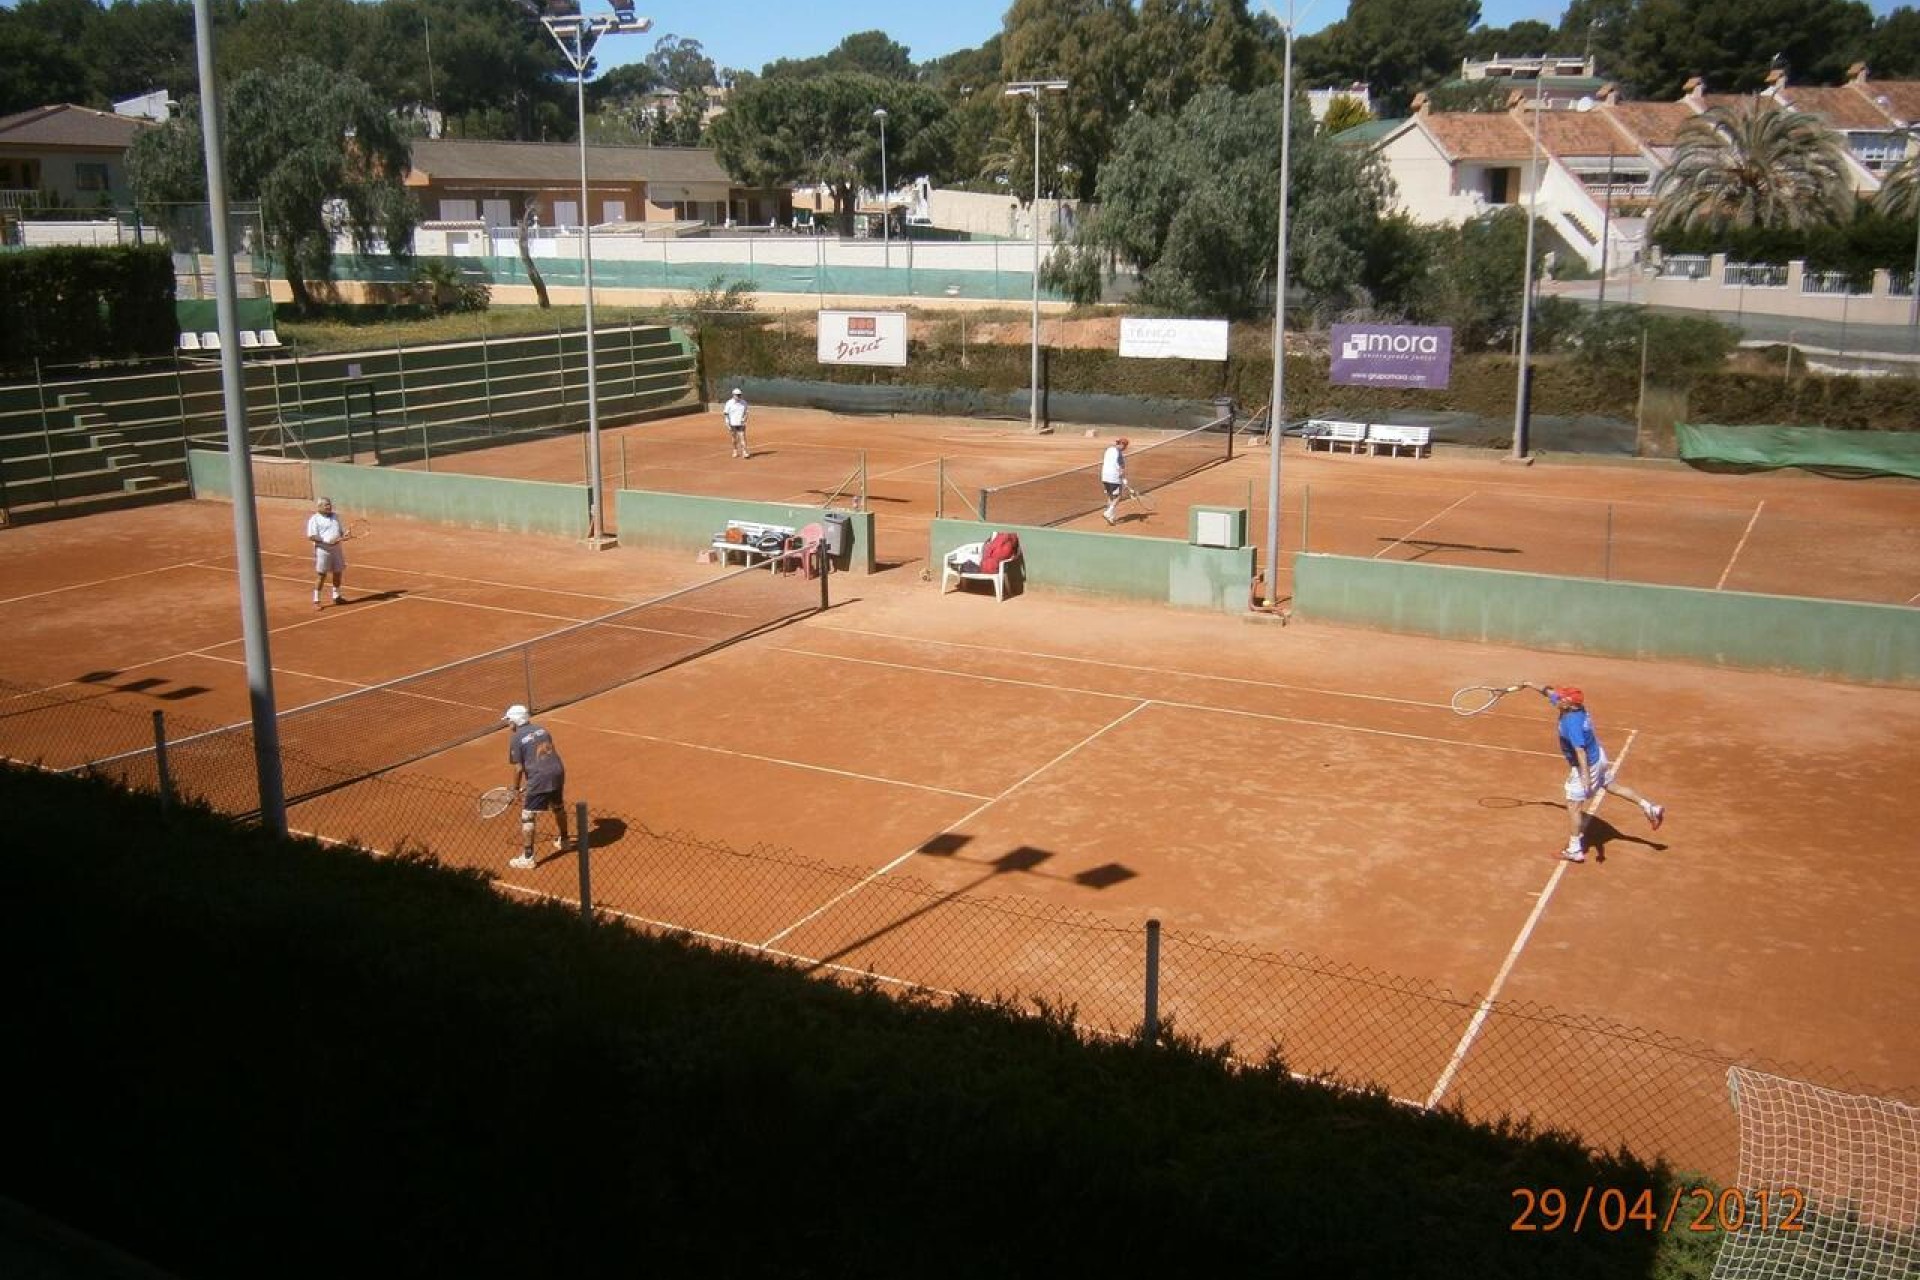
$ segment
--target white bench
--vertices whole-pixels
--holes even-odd
[[[1369,425],[1359,422],[1314,419],[1309,421],[1301,433],[1309,449],[1323,446],[1330,452],[1342,446],[1357,454],[1366,445]]]
[[[947,553],[943,560],[942,594],[946,593],[954,581],[986,581],[992,583],[997,601],[1004,600],[1008,569],[1022,558],[1017,554],[1004,561],[992,572],[964,571],[959,566],[966,563],[979,564],[984,550],[984,542],[972,542],[958,547]]]
[[[778,559],[786,554],[785,541],[797,536],[797,531],[790,526],[738,520],[728,520],[724,531],[713,538],[710,545],[713,551],[719,552],[721,564],[731,564],[733,554],[740,554],[744,565]],[[779,534],[783,540],[781,549],[762,550],[757,544],[766,534]],[[739,531],[737,539],[730,536],[734,531]]]
[[[1388,424],[1372,424],[1367,431],[1366,443],[1370,452],[1376,454],[1386,450],[1396,457],[1404,449],[1416,458],[1431,452],[1431,429],[1426,426],[1407,426]]]

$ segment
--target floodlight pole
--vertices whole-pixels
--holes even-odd
[[[1531,463],[1527,439],[1530,404],[1528,368],[1530,357],[1531,315],[1533,308],[1533,263],[1538,200],[1541,181],[1540,148],[1540,117],[1545,66],[1536,80],[1532,126],[1532,148],[1530,161],[1532,186],[1529,196],[1523,270],[1523,289],[1521,323],[1519,338],[1519,367],[1516,394],[1512,451],[1507,461],[1524,464]]]
[[[652,19],[636,17],[629,8],[594,18],[574,13],[540,18],[576,74],[581,223],[584,278],[584,315],[587,379],[589,482],[589,543],[594,546],[606,546],[599,426],[593,268],[588,176],[588,151],[584,97],[584,72],[600,36],[610,33],[644,33],[652,27]]]
[[[1049,430],[1041,425],[1039,405],[1040,362],[1039,347],[1040,242],[1039,209],[1041,187],[1040,166],[1040,95],[1044,92],[1063,93],[1069,88],[1069,81],[1061,79],[1011,82],[1004,89],[1004,96],[1020,96],[1028,99],[1034,123],[1034,179],[1032,213],[1033,229],[1033,262],[1031,340],[1030,430],[1037,434]]]
[[[1290,0],[1287,21],[1282,28],[1285,39],[1283,74],[1283,96],[1274,329],[1273,340],[1273,384],[1267,437],[1269,449],[1269,495],[1266,534],[1266,566],[1264,600],[1269,609],[1278,604],[1279,532],[1281,509],[1281,478],[1284,431],[1284,338],[1285,306],[1288,277],[1288,203],[1289,199],[1293,47],[1295,22],[1294,7]]]
[[[230,247],[221,111],[215,71],[214,34],[209,0],[193,0],[211,239],[215,265],[217,326],[220,334],[220,360],[233,512],[234,536],[259,807],[262,824],[270,831],[284,836],[287,828],[276,707],[251,465],[251,450],[240,361],[234,265]]]
[[[890,268],[890,213],[887,178],[886,149],[886,124],[888,113],[885,108],[876,108],[873,112],[873,117],[879,121],[882,189],[883,241],[883,262],[885,267]]]

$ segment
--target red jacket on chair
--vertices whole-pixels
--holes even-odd
[[[1020,553],[1018,535],[1009,531],[994,532],[983,545],[980,572],[991,573],[998,571],[1002,564],[1017,557]]]

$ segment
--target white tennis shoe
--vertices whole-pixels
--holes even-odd
[[[508,864],[512,868],[518,870],[529,870],[534,868],[537,864],[531,852],[526,852],[511,859]]]

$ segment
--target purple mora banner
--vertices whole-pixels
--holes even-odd
[[[1442,390],[1449,385],[1451,360],[1451,328],[1386,325],[1334,325],[1332,331],[1331,382],[1336,385],[1384,386]]]

